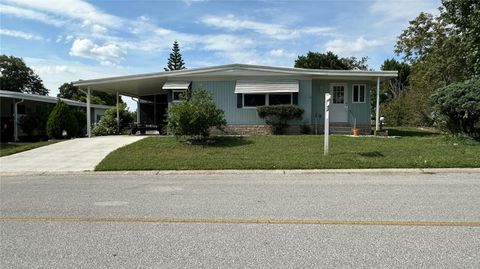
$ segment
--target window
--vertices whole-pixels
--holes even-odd
[[[332,94],[332,98],[333,104],[344,104],[345,95],[344,86],[333,86]]]
[[[180,97],[181,95],[186,93],[186,90],[172,90],[172,96],[173,96],[172,100],[173,102],[177,102],[181,101],[181,97]]]
[[[288,93],[284,94],[268,94],[268,104],[271,105],[277,105],[292,104],[292,95],[291,93]]]
[[[261,106],[266,104],[266,95],[264,94],[243,94],[243,107],[252,107]]]
[[[355,103],[364,103],[365,101],[365,85],[353,85],[353,91],[352,98],[353,98],[352,102]]]

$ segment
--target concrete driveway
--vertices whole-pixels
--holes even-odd
[[[38,148],[0,158],[0,173],[30,172],[57,172],[80,171],[85,171],[94,170],[95,166],[112,151],[116,149],[145,138],[140,136],[103,136],[105,137],[82,138],[69,140]]]

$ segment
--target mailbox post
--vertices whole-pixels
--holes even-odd
[[[330,93],[326,93],[325,96],[325,111],[324,134],[324,156],[326,156],[328,155],[329,147],[329,109],[331,101],[331,97]]]

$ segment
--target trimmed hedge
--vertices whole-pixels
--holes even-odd
[[[274,134],[283,134],[285,128],[288,127],[288,121],[295,120],[301,120],[303,116],[304,109],[296,105],[269,105],[267,106],[258,106],[257,109],[258,116],[266,121],[267,124],[272,126]]]

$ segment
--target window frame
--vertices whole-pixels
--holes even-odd
[[[245,96],[246,94],[255,95],[264,95],[265,97],[265,104],[263,105],[270,105],[270,98],[269,100],[270,94],[275,95],[289,95],[290,97],[290,105],[293,105],[293,92],[281,92],[279,93],[242,93],[242,109],[255,109],[258,107],[256,106],[245,106]]]
[[[182,100],[180,99],[176,100],[175,97],[175,93],[180,92],[178,93],[183,93],[183,94],[187,93],[187,89],[172,89],[172,103],[182,102]]]
[[[366,84],[352,84],[352,103],[358,104],[361,103],[366,103]],[[355,101],[355,94],[354,90],[355,86],[358,86],[357,101]],[[363,87],[363,101],[360,100],[361,94],[360,95],[361,87],[362,85]]]

